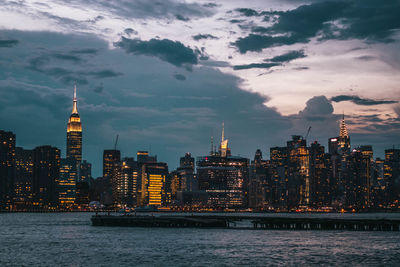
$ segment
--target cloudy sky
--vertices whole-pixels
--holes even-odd
[[[353,146],[372,143],[376,156],[382,156],[385,148],[400,145],[400,0],[325,1],[321,0],[229,0],[223,1],[135,0],[54,0],[50,1],[30,0],[0,1],[0,129],[12,131],[17,134],[17,145],[28,148],[48,144],[59,147],[65,156],[66,123],[72,108],[73,83],[78,82],[78,107],[83,124],[83,157],[93,163],[93,176],[100,176],[102,168],[102,151],[113,147],[115,136],[119,134],[119,148],[124,156],[134,156],[137,150],[149,150],[172,168],[176,167],[180,156],[189,151],[195,156],[206,155],[210,149],[210,135],[220,140],[221,122],[225,122],[225,131],[234,155],[252,157],[259,147],[267,157],[270,146],[284,146],[292,134],[305,135],[308,127],[312,127],[308,142],[317,140],[326,146],[328,137],[338,136],[338,119],[345,113]]]

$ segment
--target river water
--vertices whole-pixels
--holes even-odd
[[[290,265],[383,266],[400,266],[400,232],[364,232],[342,231],[306,231],[215,229],[163,228],[93,227],[90,223],[91,213],[2,213],[0,217],[0,266],[227,266],[238,265],[249,266]],[[345,216],[380,217],[392,217],[399,218],[400,214],[350,214]],[[311,215],[314,216],[344,216],[335,214],[323,215]]]

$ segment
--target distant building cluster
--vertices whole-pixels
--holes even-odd
[[[270,159],[263,159],[261,150],[257,150],[253,160],[232,155],[222,126],[221,142],[217,150],[212,137],[210,155],[193,158],[189,152],[181,157],[179,167],[170,172],[166,163],[158,162],[156,156],[152,156],[146,151],[138,151],[135,157],[121,157],[120,151],[115,148],[103,151],[103,176],[93,180],[91,174],[91,164],[82,159],[82,126],[77,107],[76,87],[75,86],[72,111],[67,126],[67,141],[66,158],[61,158],[60,149],[50,146],[40,146],[30,150],[16,146],[16,137],[13,133],[0,130],[0,210],[34,211],[39,210],[67,211],[96,209],[103,207],[110,209],[121,209],[132,208],[147,210],[161,209],[183,211],[224,210],[283,211],[347,211],[400,210],[400,149],[385,149],[385,159],[374,158],[372,147],[368,145],[352,148],[344,117],[341,121],[339,136],[330,138],[328,144],[328,151],[316,141],[307,146],[306,138],[294,135],[285,147],[270,147]]]

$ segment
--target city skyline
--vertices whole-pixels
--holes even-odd
[[[399,266],[400,231],[400,0],[39,0],[0,0],[0,225],[1,233],[0,266],[186,266],[264,266],[353,265]]]
[[[84,129],[81,124],[80,117],[78,113],[78,103],[76,82],[74,82],[72,111],[66,127],[67,139],[65,150],[60,149],[61,155],[65,155],[66,158],[73,158],[76,162],[80,164],[82,160],[91,162],[91,160],[82,157],[82,151],[84,146],[84,142],[82,142],[82,133]],[[221,140],[219,146],[213,146],[218,143],[218,138],[215,138],[213,134],[210,137],[212,151],[208,150],[207,153],[197,155],[196,157],[201,157],[208,153],[214,153],[218,148],[222,156],[231,156],[231,149],[228,145],[228,139],[225,138],[225,123],[223,120],[221,127]],[[340,137],[347,136],[349,139],[349,135],[345,121],[345,114],[343,113],[338,123],[338,136]],[[314,142],[318,142],[328,149],[332,140],[336,141],[337,137],[331,137],[336,135],[332,134],[325,143],[320,140],[309,141],[310,147]],[[119,155],[120,158],[133,157],[136,153],[134,149],[126,154]],[[104,174],[104,161],[101,166],[96,167],[90,170],[96,170]],[[354,148],[358,148],[364,145],[371,145],[369,144],[361,144],[350,146],[350,140],[348,140],[348,149]],[[270,147],[265,149],[267,157],[270,157],[270,149],[280,145],[278,144],[274,144]],[[120,149],[120,146],[117,147],[119,135],[117,134],[114,146],[119,151],[124,151],[124,149]],[[304,137],[303,135],[299,135],[307,142],[307,138],[310,132],[312,127],[310,126]],[[174,165],[169,165],[174,169],[178,167],[178,154],[174,159],[177,163]],[[384,154],[377,154],[375,150],[374,158],[385,158]],[[18,145],[18,137],[16,140],[16,147],[20,148],[23,146]],[[394,145],[384,148],[384,150],[396,147]],[[108,149],[112,151],[112,146],[103,149],[104,152]],[[101,177],[104,175],[93,175],[94,178]],[[52,145],[50,144],[42,144],[38,146]],[[233,154],[241,156],[240,152]],[[157,158],[157,152],[152,154]],[[244,157],[251,159],[251,155]],[[172,160],[163,160],[163,161],[169,162]],[[190,150],[184,153],[191,153]],[[285,143],[287,141],[283,141],[281,145]],[[151,155],[151,145],[149,151]],[[139,153],[140,149],[135,150]],[[2,129],[8,131],[10,130],[4,129]],[[258,151],[261,148],[257,148]]]
[[[249,157],[259,148],[268,153],[268,148],[285,142],[292,134],[305,135],[311,125],[309,141],[317,140],[327,147],[327,139],[337,135],[337,124],[344,111],[354,146],[372,144],[376,155],[383,157],[384,149],[399,145],[399,60],[398,56],[399,42],[397,12],[400,8],[396,1],[387,1],[383,4],[372,1],[315,1],[311,0],[291,1],[177,1],[78,1],[29,1],[7,1],[0,5],[0,70],[0,117],[2,128],[16,132],[18,145],[28,148],[49,144],[66,151],[63,135],[66,117],[70,115],[71,89],[75,80],[79,89],[80,113],[85,133],[83,137],[83,157],[92,161],[94,176],[101,176],[101,149],[113,148],[115,137],[119,134],[121,154],[129,155],[138,150],[150,150],[172,166],[178,166],[175,157],[189,151],[196,155],[207,154],[210,135],[219,136],[221,122],[224,121],[233,153]]]

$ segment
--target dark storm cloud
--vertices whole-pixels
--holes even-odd
[[[398,101],[392,100],[377,100],[365,98],[362,98],[358,96],[354,95],[339,95],[334,97],[333,98],[332,96],[331,101],[336,102],[349,101],[355,103],[353,104],[369,106],[374,105],[389,104],[393,104],[398,103]]]
[[[57,59],[71,61],[77,63],[81,61],[82,59],[77,56],[73,55],[57,53],[53,54],[51,56]]]
[[[278,63],[254,63],[250,64],[238,65],[233,66],[233,69],[236,70],[250,69],[255,68],[269,69],[276,66],[280,66],[282,64]]]
[[[235,24],[245,22],[245,20],[241,19],[232,19],[228,22],[230,22]]]
[[[186,80],[186,76],[185,76],[181,74],[174,74],[174,78],[178,80],[182,81]]]
[[[263,60],[267,63],[254,63],[250,64],[238,65],[233,66],[234,71],[235,70],[241,70],[245,69],[258,68],[269,69],[273,67],[280,66],[284,65],[284,63],[287,63],[293,60],[306,57],[303,50],[300,50],[296,51],[290,51],[281,55],[276,56],[272,58]]]
[[[89,49],[84,49],[72,50],[71,53],[76,54],[96,54],[98,51],[98,49],[87,48]]]
[[[258,52],[266,48],[274,46],[289,45],[294,44],[298,42],[306,42],[306,40],[302,40],[298,39],[294,36],[272,36],[253,34],[251,34],[246,37],[240,38],[232,44],[239,49],[239,52],[243,54],[249,51],[254,51]]]
[[[199,34],[192,36],[193,39],[197,41],[198,41],[202,39],[219,39],[219,38],[213,35],[209,34]]]
[[[388,42],[393,41],[392,35],[395,31],[400,29],[400,21],[397,16],[400,12],[400,2],[396,0],[390,0],[382,2],[368,0],[360,1],[329,1],[317,2],[300,6],[295,9],[284,11],[277,11],[272,15],[277,18],[275,23],[269,27],[258,26],[251,28],[253,32],[246,37],[239,38],[234,44],[242,54],[248,51],[260,51],[265,48],[284,45],[291,45],[297,43],[308,43],[311,38],[318,37],[319,40],[338,39],[344,40],[349,39],[358,39],[376,42]],[[270,20],[270,15],[266,15],[266,20]]]
[[[186,17],[182,16],[184,15],[176,14],[175,17],[177,20],[180,20],[185,22],[190,21],[190,18]]]
[[[137,31],[131,28],[127,28],[124,30],[124,34],[125,33],[129,35],[133,35],[132,34],[136,35],[139,33]]]
[[[218,6],[220,6],[215,3],[209,2],[211,3],[207,3],[203,4],[203,6],[209,8],[213,8]]]
[[[282,63],[289,62],[293,60],[306,57],[304,50],[299,50],[297,51],[290,51],[284,54],[276,56],[270,59],[265,60],[265,61],[278,62]]]
[[[290,45],[296,43],[304,43],[308,42],[310,38],[315,36],[319,30],[321,30],[325,22],[338,18],[342,11],[346,6],[348,5],[342,2],[324,2],[308,5],[304,5],[292,10],[279,13],[279,21],[270,27],[264,29],[264,33],[268,33],[271,35],[265,35],[251,34],[245,38],[240,38],[234,43],[242,54],[248,51],[260,51],[265,48],[282,45]],[[281,36],[271,36],[276,34],[285,35]],[[261,32],[261,28],[255,28]]]
[[[83,74],[95,77],[96,78],[102,79],[103,78],[108,78],[120,76],[122,75],[122,73],[114,72],[113,70],[109,70],[105,69],[107,70],[94,71],[88,72],[84,72]]]
[[[332,105],[330,101],[324,96],[314,96],[314,97],[308,100],[304,109],[298,113],[300,117],[303,117],[310,121],[318,121],[325,120],[332,115],[334,110]]]
[[[76,63],[81,63],[85,66],[84,59],[74,55],[57,53],[48,52],[43,54],[40,56],[30,59],[29,64],[26,68],[58,79],[65,84],[71,84],[75,82],[84,85],[89,83],[87,77],[87,76],[99,79],[109,78],[116,77],[123,74],[112,70],[108,69],[98,70],[87,70],[87,66],[84,70],[76,70],[77,66]],[[60,67],[54,67],[54,64],[52,64],[52,59],[55,59],[67,62],[73,64]],[[83,54],[90,54],[94,51],[90,51],[86,50]],[[82,50],[78,52],[82,54]]]
[[[10,48],[15,46],[20,42],[17,40],[0,40],[0,48]]]
[[[234,10],[241,14],[248,17],[254,16],[258,16],[259,15],[257,11],[253,9],[249,8],[239,8]]]
[[[122,37],[120,41],[114,43],[115,46],[124,49],[127,53],[131,53],[137,55],[142,55],[153,56],[157,57],[162,60],[170,63],[176,66],[181,66],[187,64],[192,65],[197,64],[198,60],[195,51],[178,41],[174,41],[167,39],[157,40],[159,39],[152,39],[148,41],[143,41],[139,39],[130,39]]]
[[[400,10],[400,1],[396,0],[377,1],[371,0],[357,0],[359,1],[354,1],[350,7],[346,9],[343,16],[345,28],[341,29],[338,39],[349,39],[353,38],[364,39],[380,42],[390,42],[394,39],[391,38],[395,30],[400,30],[400,22],[399,18]]]

